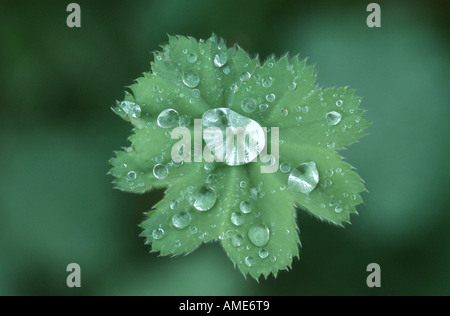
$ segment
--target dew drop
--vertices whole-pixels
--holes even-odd
[[[308,194],[314,190],[317,185],[319,181],[319,174],[315,162],[311,161],[300,164],[297,168],[293,169],[289,176],[288,181],[288,189],[292,191],[301,193]]]
[[[171,202],[169,206],[171,207],[169,208],[173,210],[178,206],[179,202],[176,200],[175,200]]]
[[[245,260],[245,264],[249,267],[250,267],[254,266],[255,262],[254,258],[252,257],[246,257]]]
[[[262,111],[266,111],[268,108],[269,107],[268,104],[262,103],[264,104],[260,104],[259,109]]]
[[[335,212],[339,214],[340,213],[344,210],[343,209],[341,206],[336,206],[335,208]]]
[[[288,89],[292,91],[296,89],[297,85],[295,82],[292,82],[288,85]]]
[[[236,235],[231,238],[231,242],[234,247],[240,247],[242,244],[243,238],[244,237],[240,235]]]
[[[229,66],[225,66],[222,71],[224,71],[222,72],[226,75],[230,73],[231,71],[230,67]]]
[[[191,216],[187,211],[183,211],[176,214],[172,217],[172,222],[175,227],[179,229],[183,229],[187,227],[190,224],[191,220]]]
[[[268,243],[270,236],[270,231],[268,227],[264,225],[262,225],[256,224],[258,225],[254,225],[249,229],[248,236],[250,240],[255,246],[259,247],[263,247]]]
[[[341,120],[342,116],[341,114],[335,111],[331,111],[326,114],[326,120],[329,125],[333,125],[333,126],[338,124]]]
[[[240,80],[243,81],[247,81],[251,78],[251,74],[249,72],[245,72],[240,76]]]
[[[343,103],[343,101],[342,100],[338,100],[337,102],[336,100],[336,106],[341,107]]]
[[[193,226],[189,227],[189,231],[191,234],[195,234],[199,231],[198,230],[196,226]]]
[[[169,170],[168,170],[167,166],[160,164],[156,164],[153,169],[153,174],[157,179],[162,180],[166,178],[167,178],[168,174],[169,174]]]
[[[244,215],[240,212],[233,212],[231,215],[231,221],[234,225],[239,226],[243,224],[244,222]]]
[[[203,186],[194,194],[193,199],[193,203],[192,203],[195,208],[200,211],[207,211],[211,209],[215,204],[217,199],[217,195],[214,189],[208,186]]]
[[[128,172],[126,176],[127,180],[130,180],[131,181],[136,179],[137,177],[137,176],[136,172],[132,171],[131,171],[129,172]]]
[[[179,122],[179,115],[177,111],[173,109],[165,109],[158,115],[157,122],[158,126],[162,128],[173,128],[178,126]]]
[[[191,91],[191,95],[195,98],[199,98],[200,96],[200,90],[198,89],[192,89]]]
[[[264,259],[268,257],[269,256],[269,252],[268,251],[264,249],[260,249],[258,255],[259,253],[259,257],[262,259]]]
[[[273,94],[270,94],[266,95],[266,99],[268,102],[272,102],[274,101],[276,97],[275,94],[271,93]]]
[[[161,228],[157,228],[153,230],[152,235],[154,239],[158,240],[163,238],[165,233],[165,231]]]
[[[199,76],[195,73],[191,71],[186,71],[188,72],[183,73],[182,78],[183,83],[188,87],[190,88],[194,88],[197,87],[200,81],[200,80]]]
[[[280,166],[280,170],[282,173],[286,173],[290,172],[291,168],[289,164],[290,163],[283,162],[285,163],[281,163]]]
[[[241,107],[245,113],[249,113],[254,112],[257,106],[256,101],[252,98],[245,98],[242,100]]]
[[[189,54],[187,58],[187,59],[189,63],[193,63],[197,61],[197,55],[195,54]]]
[[[352,201],[355,201],[357,197],[355,196],[357,195],[351,195],[350,198]]]
[[[265,146],[266,139],[263,128],[255,121],[227,108],[217,108],[207,111],[202,115],[203,139],[211,151],[221,145],[223,150],[215,151],[219,154],[215,155],[216,161],[222,161],[229,166],[233,166],[246,164],[252,161],[256,158]],[[249,136],[249,141],[242,144],[238,144],[234,141],[234,137],[226,137],[227,133],[227,127],[236,135],[243,129],[244,133]],[[216,137],[217,133],[211,131],[210,127],[214,127],[219,128],[222,132],[222,142],[218,142]]]
[[[273,83],[273,79],[270,77],[266,77],[262,79],[262,86],[266,88],[267,88],[271,87]]]
[[[226,64],[227,60],[227,56],[225,52],[220,52],[214,56],[214,60],[213,61],[215,66],[221,68],[219,67],[223,67]]]
[[[130,101],[122,101],[119,106],[122,110],[124,112],[129,116],[135,118],[139,118],[141,114],[141,107],[135,103]]]
[[[245,214],[247,214],[251,212],[252,212],[252,207],[250,203],[246,201],[242,201],[240,204],[240,211]]]

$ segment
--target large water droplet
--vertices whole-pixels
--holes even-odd
[[[231,221],[234,225],[239,226],[243,224],[244,222],[244,215],[240,212],[233,212],[231,216]]]
[[[158,115],[157,122],[158,126],[162,128],[173,128],[178,126],[179,122],[179,115],[177,111],[173,109],[165,109]]]
[[[215,108],[204,113],[202,117],[203,133],[203,138],[210,150],[215,152],[216,161],[222,161],[231,166],[247,164],[255,159],[265,146],[265,135],[261,126],[255,121],[227,108]],[[218,127],[222,133],[222,140],[214,138],[218,134],[207,130],[210,127]],[[226,137],[226,131],[228,127],[233,137]],[[237,139],[242,141],[239,143],[237,142],[234,135],[238,135]],[[231,152],[227,152],[227,147],[231,148]],[[222,144],[222,150],[217,150]],[[222,157],[217,156],[221,151]],[[246,140],[248,134],[248,143]]]
[[[183,229],[187,227],[190,224],[191,220],[191,216],[187,211],[183,211],[176,214],[172,217],[172,222],[175,227],[179,229]]]
[[[131,117],[135,118],[139,118],[141,114],[141,107],[135,103],[130,101],[122,101],[119,106],[123,111],[124,112]]]
[[[192,203],[195,208],[200,211],[207,211],[211,209],[215,204],[217,199],[217,195],[214,189],[208,186],[203,186],[194,194]]]
[[[312,162],[307,162],[300,164],[297,168],[293,169],[289,176],[288,181],[288,189],[292,191],[297,192],[308,194],[314,190],[317,185],[319,181],[319,174],[315,162],[311,161]]]
[[[242,201],[240,204],[240,211],[245,214],[247,214],[251,212],[252,211],[252,207],[250,203],[246,201]]]
[[[268,243],[270,236],[270,231],[268,227],[264,225],[261,225],[257,224],[259,225],[254,225],[249,229],[248,236],[250,240],[255,246],[259,247],[263,247]]]
[[[254,112],[257,106],[256,101],[252,98],[244,98],[242,101],[241,106],[244,112],[249,113]]]
[[[341,114],[335,111],[331,111],[326,114],[326,120],[329,125],[333,125],[333,126],[338,124],[341,120],[342,116]]]
[[[186,71],[188,72],[183,73],[182,78],[183,83],[188,87],[190,88],[194,88],[197,87],[200,81],[200,80],[199,76],[195,73],[191,71]]]
[[[153,169],[153,174],[156,178],[160,180],[164,179],[168,176],[169,172],[167,166],[160,164],[156,164]]]
[[[219,68],[225,65],[227,61],[227,56],[225,52],[219,52],[219,53],[215,55],[214,60],[214,65]]]
[[[157,229],[153,230],[152,234],[153,238],[157,240],[162,239],[165,233],[163,229],[161,228],[155,228]]]

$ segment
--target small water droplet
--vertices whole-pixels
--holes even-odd
[[[271,94],[266,95],[266,99],[268,102],[272,102],[274,101],[276,97],[275,94],[271,93]]]
[[[197,55],[195,54],[189,54],[187,58],[187,59],[189,63],[193,63],[197,61]]]
[[[262,111],[266,111],[268,108],[269,107],[268,104],[262,103],[264,104],[260,104],[259,107],[259,109]]]
[[[337,102],[336,100],[336,106],[341,107],[343,105],[343,101],[342,100],[338,100]]]
[[[195,208],[200,211],[207,211],[211,209],[215,204],[217,199],[217,195],[214,189],[208,186],[203,186],[194,194],[193,199],[193,203],[192,203]]]
[[[296,89],[297,85],[295,82],[292,82],[288,85],[288,89],[292,91]]]
[[[240,183],[240,187],[242,188],[246,188],[247,187],[247,183],[245,181],[241,181]]]
[[[319,174],[315,162],[311,161],[300,164],[297,168],[293,169],[289,176],[288,181],[288,189],[292,191],[301,193],[308,194],[314,190],[317,185],[319,181]]]
[[[209,174],[207,178],[206,179],[206,183],[210,184],[211,183],[215,181],[216,179],[216,175],[214,174]]]
[[[229,66],[225,66],[222,71],[224,71],[222,72],[226,75],[230,73],[231,71],[230,67]]]
[[[137,176],[136,172],[132,171],[130,171],[129,173],[128,171],[126,178],[131,181],[136,179],[137,177]]]
[[[357,197],[355,196],[357,195],[351,195],[350,198],[352,201],[355,201]]]
[[[344,209],[340,206],[336,206],[335,208],[335,212],[337,213],[341,213],[343,210]]]
[[[183,211],[176,214],[172,217],[172,222],[175,227],[179,229],[183,229],[187,227],[190,224],[191,220],[191,216],[187,211]]]
[[[241,107],[245,113],[249,113],[254,112],[257,106],[256,101],[252,98],[245,98],[242,100]]]
[[[240,211],[245,214],[247,214],[251,212],[252,212],[252,207],[250,203],[246,201],[242,201],[240,204]]]
[[[242,245],[243,237],[242,235],[236,235],[231,238],[231,242],[234,247],[240,247]]]
[[[198,230],[196,226],[190,226],[189,228],[189,232],[192,234],[195,234],[199,231]]]
[[[282,173],[286,173],[290,172],[291,168],[289,164],[290,163],[283,162],[285,163],[281,163],[280,166],[280,170]]]
[[[266,77],[262,79],[262,86],[266,88],[267,88],[271,87],[273,83],[273,79],[270,77]]]
[[[176,200],[175,200],[171,202],[170,205],[170,209],[174,210],[178,205],[180,203]]]
[[[158,126],[162,128],[173,128],[178,126],[179,122],[179,115],[177,111],[173,109],[165,109],[158,115],[157,122]]]
[[[264,225],[256,224],[258,225],[254,225],[249,229],[248,236],[250,240],[255,246],[260,247],[264,247],[268,242],[270,238],[270,231],[268,227]]]
[[[183,83],[188,87],[190,88],[194,88],[197,87],[200,81],[200,80],[199,76],[195,73],[191,71],[186,71],[188,72],[183,73],[182,78]]]
[[[192,89],[191,91],[191,95],[195,98],[199,98],[200,96],[200,90],[198,89]]]
[[[341,114],[335,111],[331,111],[326,114],[326,120],[329,125],[333,125],[333,126],[338,124],[341,120],[342,116]]]
[[[243,224],[244,222],[244,215],[240,212],[233,212],[231,215],[231,221],[234,225],[239,226]]]
[[[259,257],[262,259],[264,259],[268,257],[269,256],[269,252],[268,251],[264,249],[260,249],[258,255],[259,253]]]
[[[251,78],[251,74],[249,72],[245,72],[240,76],[240,80],[243,81],[247,81]]]
[[[227,61],[227,56],[226,52],[220,52],[214,56],[214,60],[213,61],[215,66],[220,68],[221,67],[225,65]]]
[[[245,264],[249,267],[250,267],[254,266],[255,262],[254,258],[249,256],[245,258]]]
[[[165,231],[161,228],[157,228],[153,230],[152,235],[154,239],[158,240],[163,238],[165,233]]]
[[[333,176],[334,172],[333,169],[328,169],[327,171],[326,169],[326,174],[329,176]]]
[[[156,164],[153,169],[153,174],[157,179],[162,180],[166,178],[167,178],[168,174],[169,174],[169,170],[168,170],[167,166],[160,164]]]

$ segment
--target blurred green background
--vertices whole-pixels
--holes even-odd
[[[368,28],[366,7],[371,1],[202,1],[198,0],[130,1],[80,1],[82,28],[70,30],[66,25],[66,7],[71,1],[3,1],[0,5],[0,105],[0,295],[352,295],[450,295],[450,214],[448,193],[449,185],[449,53],[448,1],[378,1],[382,11],[382,28]],[[162,197],[162,191],[140,196],[113,190],[107,162],[113,151],[127,144],[131,126],[112,113],[109,107],[123,97],[124,87],[149,69],[150,53],[167,41],[167,34],[178,34],[207,39],[214,31],[231,45],[236,42],[253,55],[259,53],[262,60],[271,54],[299,53],[317,67],[319,84],[325,87],[350,85],[364,98],[362,107],[367,109],[366,118],[373,123],[366,138],[341,152],[365,180],[370,193],[364,194],[365,204],[359,207],[360,216],[353,217],[353,225],[343,229],[330,226],[300,212],[298,218],[303,246],[301,260],[296,260],[291,271],[259,283],[243,277],[228,259],[218,243],[207,244],[188,256],[169,258],[149,254],[137,226],[144,218],[143,213]],[[82,289],[69,289],[66,285],[66,266],[72,262],[80,263],[82,270]],[[373,262],[381,264],[382,288],[370,290],[366,285],[367,265]]]

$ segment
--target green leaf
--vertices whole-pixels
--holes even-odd
[[[356,212],[355,206],[362,202],[359,193],[365,190],[362,180],[335,150],[341,149],[365,135],[368,122],[362,118],[363,110],[359,109],[360,99],[349,88],[318,89],[314,69],[296,56],[290,58],[286,55],[278,60],[272,57],[262,64],[237,46],[228,49],[224,42],[214,35],[206,41],[181,36],[169,37],[169,43],[155,53],[150,72],[146,73],[133,84],[122,102],[118,102],[112,111],[134,125],[129,147],[117,153],[111,161],[116,187],[127,192],[143,193],[156,188],[166,188],[165,197],[148,212],[148,217],[142,224],[142,235],[152,247],[152,251],[165,255],[177,255],[191,252],[205,242],[219,240],[230,258],[244,275],[250,274],[253,278],[266,277],[291,266],[293,257],[298,257],[300,244],[295,211],[301,209],[325,221],[341,226],[350,220],[350,215]],[[172,139],[172,128],[184,125],[191,133],[191,144],[195,143],[194,120],[201,119],[204,112],[216,108],[227,108],[268,128],[266,150],[273,155],[272,159],[233,166],[220,162],[173,161],[171,152],[180,139]],[[260,169],[271,161],[280,166],[275,173],[262,173]],[[279,156],[275,157],[276,140],[269,142],[279,127]],[[311,187],[306,192],[291,185],[311,181]],[[311,166],[313,176],[305,179],[305,166]],[[169,124],[158,118],[168,111]],[[204,140],[201,148],[193,148],[192,153],[202,151],[205,146]]]

